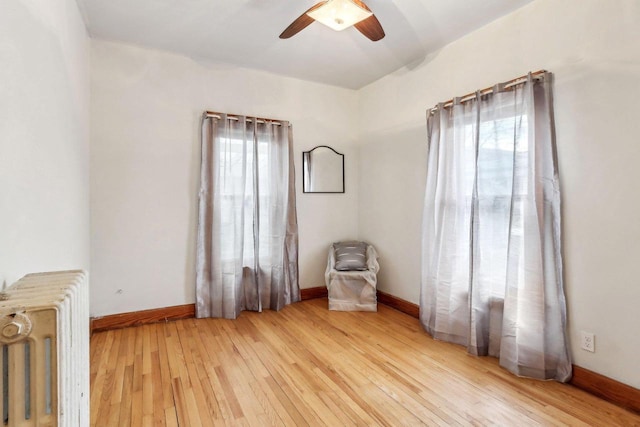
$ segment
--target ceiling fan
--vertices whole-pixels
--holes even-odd
[[[317,3],[290,24],[282,33],[279,37],[284,40],[291,37],[299,32],[315,21],[318,21],[337,31],[353,26],[361,33],[372,41],[377,41],[385,37],[384,31],[379,21],[367,6],[360,0],[327,0]]]

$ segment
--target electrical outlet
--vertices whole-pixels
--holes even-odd
[[[595,337],[593,333],[589,332],[581,331],[581,348],[586,351],[593,352],[595,352]]]

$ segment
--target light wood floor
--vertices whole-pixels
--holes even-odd
[[[640,425],[640,417],[568,385],[517,378],[500,368],[494,358],[477,358],[467,355],[464,348],[436,341],[423,332],[416,319],[379,304],[379,313],[328,312],[326,299],[317,299],[290,305],[280,312],[244,313],[236,320],[193,319],[97,333],[91,338],[91,425],[137,426],[276,425],[389,425],[601,425]]]

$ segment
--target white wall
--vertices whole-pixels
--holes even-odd
[[[419,300],[420,264],[420,226],[425,177],[426,147],[425,110],[437,103],[538,69],[547,69],[555,74],[555,104],[560,176],[563,195],[563,215],[565,282],[568,304],[570,339],[575,364],[640,388],[640,372],[637,363],[640,352],[640,285],[640,222],[638,218],[640,210],[640,119],[640,2],[632,0],[538,0],[533,3],[447,46],[410,70],[400,70],[360,90],[359,106],[363,145],[360,156],[360,236],[377,244],[381,255],[380,289],[415,303]],[[582,329],[596,333],[596,353],[583,352],[579,346],[579,333]]]
[[[0,284],[9,285],[28,272],[89,268],[89,156],[89,40],[75,0],[0,0]]]
[[[300,246],[299,259],[301,288],[322,286],[328,246],[333,241],[357,235],[358,183],[356,136],[357,92],[240,68],[199,63],[183,56],[116,43],[93,40],[91,68],[91,231],[92,316],[191,303],[195,301],[195,241],[200,152],[199,121],[203,110],[209,110],[290,120],[293,125]],[[321,144],[329,145],[346,155],[346,195],[302,194],[301,152]]]

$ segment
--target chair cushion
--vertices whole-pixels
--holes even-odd
[[[335,253],[335,269],[340,271],[361,270],[359,271],[367,270],[367,263],[366,256],[367,244],[364,242],[349,241],[345,242],[334,243],[333,246]]]

